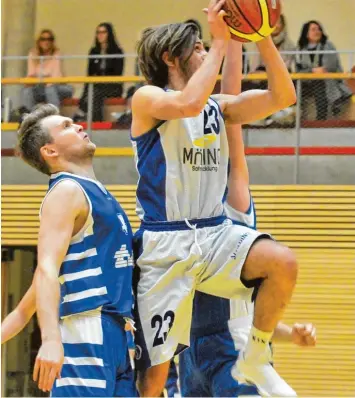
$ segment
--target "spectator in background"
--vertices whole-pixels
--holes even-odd
[[[114,29],[111,23],[100,23],[96,29],[95,44],[90,50],[89,55],[97,55],[98,57],[90,58],[88,64],[88,76],[122,76],[124,68],[124,57],[110,58],[101,58],[100,55],[115,55],[122,56],[124,52],[116,40]],[[93,117],[94,121],[103,121],[103,108],[105,98],[114,97],[121,97],[123,92],[123,87],[121,83],[112,83],[108,84],[94,84]],[[81,121],[85,120],[88,107],[88,85],[86,84],[82,95],[80,99],[79,109],[74,116],[74,121]]]
[[[285,17],[282,13],[271,36],[274,43],[277,48],[281,53],[283,52],[296,51],[296,46],[288,36],[288,31]],[[296,58],[295,54],[281,54],[284,61],[287,67],[290,72],[294,71],[295,67],[295,62]],[[256,71],[261,71],[265,72],[266,70],[265,66],[262,61],[260,56],[258,53],[256,62],[257,68],[256,66]]]
[[[318,120],[325,120],[328,115],[328,104],[331,108],[332,116],[338,115],[345,103],[349,101],[351,97],[351,92],[345,84],[343,80],[333,80],[311,80],[302,82],[302,95],[306,97],[314,96],[315,100]],[[297,57],[297,71],[320,74],[330,72],[344,72],[340,62],[339,55],[335,53],[331,54],[310,54],[299,54]],[[300,37],[298,43],[298,49],[301,51],[336,51],[335,47],[325,34],[321,25],[318,21],[312,20],[303,25]]]
[[[27,77],[62,77],[63,75],[61,64],[59,57],[60,53],[56,45],[54,33],[49,29],[43,29],[37,39],[35,47],[29,52],[27,72]],[[41,103],[51,103],[58,107],[60,106],[60,102],[65,98],[70,98],[73,94],[73,87],[66,84],[41,84],[29,85],[23,89],[22,96],[22,107],[20,113],[29,112],[33,109],[36,104]],[[46,57],[41,61],[40,56]]]
[[[117,123],[120,128],[123,129],[129,129],[131,128],[132,118],[132,106],[131,108],[133,94],[136,92],[139,87],[135,86],[131,86],[127,91],[126,96],[126,111],[117,119]]]
[[[210,48],[209,44],[207,42],[203,41],[203,32],[202,27],[199,21],[195,19],[189,19],[183,22],[187,24],[192,24],[196,26],[199,34],[199,38],[202,40],[206,51],[208,52]],[[247,74],[249,72],[250,68],[249,63],[246,57],[247,57],[245,49],[243,45],[242,49],[243,53],[242,63],[243,62],[242,70],[243,74]],[[251,88],[250,86],[250,82],[244,81],[242,81],[242,91],[245,91]],[[217,81],[214,89],[213,93],[220,93],[220,81]],[[222,73],[223,65],[223,61],[222,63],[220,73]]]
[[[285,16],[282,13],[271,36],[275,45],[280,52],[283,59],[289,71],[292,72],[295,70],[295,64],[296,58],[295,54],[285,54],[282,52],[287,52],[296,51],[296,46],[289,37],[288,33],[287,24]],[[289,107],[274,114],[263,120],[253,122],[249,125],[256,126],[268,126],[275,122],[280,125],[289,125],[294,123],[295,117],[295,107]],[[255,61],[256,69],[255,67],[254,72],[258,73],[258,72],[262,73],[266,72],[266,68],[259,54],[257,54]],[[267,89],[267,81],[256,80],[251,82],[248,89]]]

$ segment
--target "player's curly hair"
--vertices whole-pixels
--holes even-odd
[[[148,83],[159,87],[164,88],[168,83],[168,67],[163,58],[163,54],[167,51],[170,61],[179,57],[181,69],[184,69],[194,50],[194,47],[199,34],[198,29],[194,23],[176,23],[172,24],[161,25],[157,27],[148,28],[143,31],[142,36],[137,48],[139,66]]]
[[[40,149],[45,145],[54,141],[47,128],[43,127],[42,123],[43,119],[49,116],[58,115],[59,111],[57,107],[51,104],[44,104],[46,105],[41,105],[34,109],[31,113],[24,115],[23,119],[17,134],[17,146],[16,151],[18,156],[19,156],[28,164],[44,174],[50,175],[51,173],[48,165],[41,155]]]

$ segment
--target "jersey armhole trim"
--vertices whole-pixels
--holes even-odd
[[[220,114],[224,121],[225,118],[223,112],[222,112],[219,104],[217,100],[215,100],[211,95],[209,98],[216,103]]]
[[[142,134],[137,137],[133,137],[131,131],[130,132],[130,139],[134,142],[140,141],[142,139],[153,132],[154,132],[155,129],[157,129],[163,125],[166,121],[167,120],[162,120],[158,122],[156,126],[152,127],[151,129],[146,132]]]
[[[83,226],[75,235],[71,237],[70,243],[76,243],[72,241],[77,240],[80,235],[88,228],[90,221],[92,218],[92,204],[90,199],[84,189],[80,184],[80,183],[70,178],[65,178],[56,182],[49,190],[46,194],[41,204],[39,212],[39,219],[41,219],[41,214],[43,205],[47,197],[54,188],[63,181],[71,181],[73,182],[80,188],[84,195],[86,199],[89,206],[89,212],[86,220]]]

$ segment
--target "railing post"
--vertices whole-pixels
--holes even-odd
[[[93,83],[89,83],[88,86],[88,102],[87,121],[87,133],[91,139],[92,136],[92,130],[93,110],[93,99],[94,95],[93,88]]]
[[[354,65],[355,65],[354,62],[354,52],[353,52],[349,54],[349,73],[351,73],[351,71]]]
[[[294,184],[298,184],[299,183],[300,163],[300,153],[301,131],[301,118],[302,110],[301,106],[302,96],[301,81],[302,80],[298,79],[296,85],[297,100],[296,107],[295,133],[295,153],[294,176]]]
[[[43,68],[44,60],[43,56],[40,56],[40,74],[39,78],[43,78],[44,77],[43,72]]]

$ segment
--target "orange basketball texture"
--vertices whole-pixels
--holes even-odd
[[[261,40],[271,34],[280,16],[281,10],[280,0],[226,0],[224,8],[228,15],[225,19],[230,29],[233,39],[244,42],[256,42]]]

